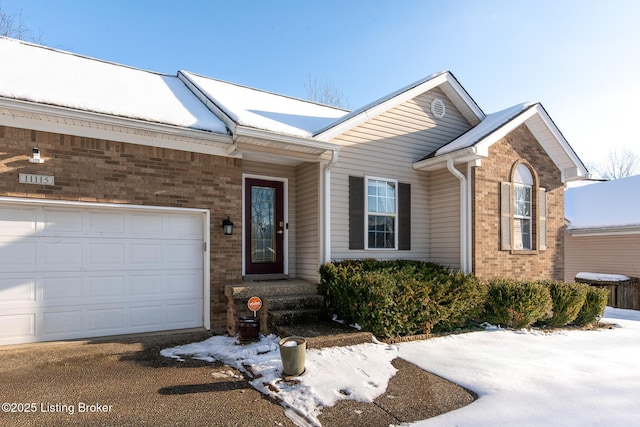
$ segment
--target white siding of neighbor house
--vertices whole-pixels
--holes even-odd
[[[297,240],[296,245],[297,250],[296,259],[297,268],[296,277],[311,281],[319,280],[318,270],[320,265],[321,252],[320,245],[321,239],[320,216],[320,186],[321,172],[319,163],[306,163],[296,167],[297,199],[297,216],[296,220],[297,228],[296,236]]]
[[[444,169],[430,173],[429,178],[429,230],[429,261],[448,266],[455,269],[460,269],[460,187],[459,180],[448,169]]]
[[[573,282],[577,273],[582,272],[588,272],[625,275],[631,277],[640,277],[640,234],[597,236],[572,236],[570,232],[565,232],[565,251],[564,255],[565,267],[565,281]]]
[[[401,104],[330,141],[342,145],[338,162],[331,171],[331,251],[332,259],[375,257],[381,259],[394,259],[398,258],[430,260],[429,238],[429,173],[415,170],[411,165],[469,129],[470,125],[440,89],[436,89]],[[411,230],[412,238],[410,251],[384,250],[349,250],[349,216],[349,175],[358,176],[368,176],[395,179],[399,182],[411,184],[412,209],[411,214]],[[430,111],[430,102],[437,97],[445,101],[446,115],[442,120],[434,119]]]
[[[296,277],[297,262],[297,250],[296,246],[297,238],[296,232],[297,228],[296,216],[297,212],[296,193],[296,169],[293,167],[248,161],[243,161],[243,174],[247,174],[257,176],[263,179],[279,179],[286,178],[288,187],[288,261],[288,265],[289,275],[294,278]]]

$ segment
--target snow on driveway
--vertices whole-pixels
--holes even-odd
[[[640,400],[640,312],[607,308],[603,322],[614,323],[618,327],[590,331],[564,330],[549,333],[533,330],[516,331],[493,328],[481,331],[395,345],[369,344],[306,351],[306,371],[297,384],[281,382],[281,365],[276,336],[263,337],[259,343],[243,346],[234,345],[234,338],[217,336],[204,341],[163,350],[163,356],[176,358],[190,356],[212,361],[216,359],[242,370],[262,377],[250,381],[253,386],[265,393],[283,400],[284,404],[315,422],[323,406],[332,406],[339,398],[370,402],[385,392],[388,381],[396,373],[390,361],[398,356],[477,393],[480,399],[465,407],[434,418],[417,422],[414,426],[494,426],[499,425],[546,426],[639,426],[638,407]]]

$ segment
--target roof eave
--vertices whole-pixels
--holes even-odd
[[[230,135],[160,123],[81,110],[77,110],[60,106],[36,103],[29,101],[0,97],[0,110],[6,110],[8,114],[4,114],[0,111],[0,124],[11,127],[24,128],[56,133],[109,140],[140,145],[154,146],[201,153],[228,156],[227,147],[232,145],[233,141]]]
[[[286,134],[277,133],[260,129],[238,125],[235,130],[235,137],[238,139],[258,139],[266,141],[272,141],[281,144],[285,144],[296,150],[303,149],[316,151],[320,154],[329,151],[336,151],[340,149],[340,145],[308,138],[294,136]]]
[[[479,160],[488,157],[488,152],[483,151],[476,146],[472,146],[438,156],[433,157],[421,160],[413,164],[413,169],[424,171],[434,171],[446,168],[448,160],[453,160],[454,164],[466,163]]]
[[[611,226],[593,227],[585,227],[567,228],[567,231],[574,237],[608,236],[615,235],[627,235],[640,234],[640,224],[636,224],[632,225]]]

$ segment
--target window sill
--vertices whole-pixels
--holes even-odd
[[[515,255],[535,255],[539,254],[540,251],[538,250],[512,250],[511,249],[510,254]]]

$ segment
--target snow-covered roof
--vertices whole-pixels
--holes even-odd
[[[486,137],[534,105],[531,103],[522,103],[498,112],[487,115],[479,124],[444,146],[437,150],[434,154],[437,156],[472,146],[479,142]]]
[[[481,159],[489,155],[489,147],[503,138],[522,124],[526,126],[562,173],[563,182],[587,176],[588,171],[540,103],[522,103],[498,112],[487,115],[481,122],[457,138],[421,159],[413,165],[414,169],[423,170],[436,170],[442,168],[448,160],[460,163]]]
[[[640,228],[640,175],[630,177],[565,189],[565,217],[570,223],[567,229],[577,231],[582,230],[621,231],[631,228]]]
[[[179,75],[192,84],[196,92],[211,102],[234,123],[238,125],[288,135],[309,138],[322,129],[349,113],[347,110],[272,93],[215,79],[202,76],[186,71],[180,71]]]
[[[0,97],[8,98],[146,121],[187,128],[226,134],[227,130],[223,122],[210,112],[186,86],[177,77],[150,72],[7,38],[0,37],[0,56],[4,64],[0,69]]]

